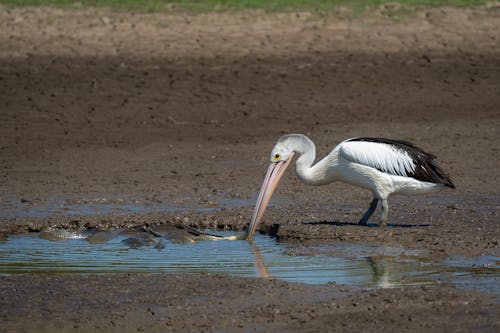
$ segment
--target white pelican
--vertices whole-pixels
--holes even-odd
[[[294,153],[298,155],[296,162],[296,172],[301,181],[309,185],[322,185],[337,181],[341,181],[370,190],[374,197],[368,209],[359,221],[360,225],[366,225],[368,220],[375,210],[380,199],[381,205],[380,225],[386,225],[388,214],[388,197],[392,194],[398,194],[409,195],[427,193],[448,187],[455,188],[451,179],[436,164],[434,160],[435,156],[426,152],[407,141],[365,137],[351,138],[340,143],[325,157],[313,165],[316,156],[314,143],[306,136],[301,134],[289,134],[281,137],[273,149],[270,156],[270,164],[260,191],[248,230],[245,238],[251,240],[258,224],[277,185],[285,170],[292,160]]]

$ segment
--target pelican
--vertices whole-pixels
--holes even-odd
[[[379,201],[381,201],[380,225],[386,225],[389,211],[388,198],[391,194],[413,195],[432,192],[446,188],[455,188],[453,182],[435,162],[435,156],[422,150],[412,143],[407,141],[382,138],[358,137],[345,140],[338,145],[325,157],[313,165],[316,155],[314,143],[306,136],[302,134],[289,134],[281,137],[272,150],[269,164],[246,235],[246,240],[251,240],[257,226],[260,222],[269,201],[280,179],[296,154],[296,173],[300,180],[308,185],[324,185],[336,181],[340,181],[372,191],[373,197],[368,209],[360,219],[359,224],[366,225],[376,208]]]

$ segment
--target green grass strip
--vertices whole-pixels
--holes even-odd
[[[427,7],[448,6],[457,7],[476,6],[484,4],[489,0],[369,0],[353,0],[349,1],[345,0],[273,0],[269,1],[263,0],[156,0],[82,0],[78,1],[72,0],[0,0],[0,4],[4,4],[22,6],[38,6],[43,5],[60,6],[80,4],[84,6],[93,7],[106,7],[137,10],[150,12],[176,10],[192,12],[231,11],[250,9],[261,9],[270,12],[292,10],[312,10],[327,11],[339,6],[344,6],[359,10],[364,10],[390,3],[398,3],[405,6],[412,7]]]

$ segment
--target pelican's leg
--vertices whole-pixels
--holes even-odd
[[[380,222],[380,226],[384,226],[387,225],[388,211],[389,211],[388,200],[386,199],[382,199],[381,204],[382,208],[381,211]]]
[[[360,225],[367,225],[367,223],[370,217],[374,212],[377,206],[378,200],[380,199],[375,198],[371,201],[370,206],[363,216],[359,222]]]

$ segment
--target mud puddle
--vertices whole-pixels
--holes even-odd
[[[477,289],[488,292],[498,293],[500,280],[500,258],[489,256],[470,258],[454,257],[434,260],[425,252],[352,243],[340,243],[307,247],[303,245],[278,243],[272,237],[256,235],[253,244],[242,240],[231,241],[221,237],[237,238],[239,234],[228,232],[213,232],[205,233],[192,229],[163,225],[152,229],[128,230],[91,230],[77,231],[55,230],[36,233],[13,235],[0,243],[0,274],[39,273],[97,273],[140,272],[197,273],[201,272],[222,273],[238,276],[272,278],[311,284],[336,283],[359,287],[386,288],[409,285],[446,283],[467,289]]]

